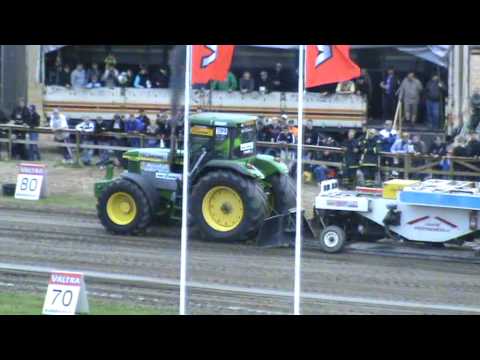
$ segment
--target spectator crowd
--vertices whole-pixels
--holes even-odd
[[[136,74],[133,69],[127,67],[120,71],[117,67],[117,60],[113,55],[109,55],[105,60],[102,69],[97,62],[92,62],[88,69],[85,68],[85,64],[78,62],[73,70],[70,64],[64,64],[61,57],[57,56],[55,63],[52,67],[48,69],[47,78],[47,84],[49,85],[75,89],[89,89],[105,87],[110,88],[120,87],[129,88],[169,88],[169,76],[168,67],[156,67],[152,72],[146,65],[139,65]]]
[[[391,120],[386,121],[381,131],[365,127],[361,130],[350,129],[347,133],[336,136],[329,134],[323,133],[313,126],[313,122],[308,119],[304,132],[304,145],[313,145],[334,148],[343,148],[345,152],[327,149],[323,151],[305,151],[303,160],[311,160],[344,164],[341,169],[331,166],[305,164],[305,171],[312,173],[317,183],[332,178],[341,178],[345,185],[355,187],[360,181],[368,186],[378,185],[381,181],[396,178],[403,178],[404,174],[398,171],[390,171],[380,174],[378,167],[382,166],[400,169],[404,167],[404,159],[400,156],[392,156],[396,154],[411,154],[411,167],[418,167],[426,164],[421,155],[425,155],[434,158],[436,163],[433,167],[434,170],[453,171],[455,180],[474,180],[464,176],[459,176],[454,173],[461,171],[473,171],[460,164],[454,162],[448,157],[465,157],[480,160],[480,135],[476,132],[471,131],[466,137],[461,135],[444,137],[436,135],[428,146],[420,134],[416,133],[412,134],[406,132],[398,133],[394,128]],[[296,144],[298,139],[296,128],[289,123],[286,117],[260,120],[257,126],[258,141],[282,144]],[[287,151],[277,148],[265,148],[260,146],[259,151],[273,156],[291,160],[295,159],[296,153],[294,149]],[[415,179],[424,180],[427,176],[413,173],[409,177]],[[381,155],[381,153],[392,153],[391,157]]]

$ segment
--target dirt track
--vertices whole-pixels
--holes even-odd
[[[145,237],[114,237],[105,233],[94,216],[60,215],[1,209],[0,214],[0,262],[42,266],[73,270],[84,270],[154,277],[178,280],[180,247],[176,228],[155,228]],[[305,249],[303,259],[303,291],[307,293],[399,301],[480,307],[480,265],[413,259],[373,256],[347,253],[333,256]],[[294,254],[292,249],[260,249],[253,246],[205,243],[193,240],[189,245],[189,281],[228,286],[286,291],[293,291],[293,280]],[[195,313],[288,313],[291,309],[291,300],[272,296],[229,295],[225,293],[214,294],[194,289],[190,298],[191,311]],[[356,314],[415,313],[442,313],[442,311],[430,311],[395,307],[352,304],[310,299],[302,304],[304,313],[326,314],[339,313]],[[174,289],[139,290],[132,286],[92,283],[88,290],[99,293],[105,288],[112,293],[129,294],[151,292],[152,302],[162,306],[177,306],[179,293]],[[26,276],[16,285],[28,290],[28,283]],[[43,279],[30,289],[41,292]],[[124,296],[130,302],[139,301],[137,296]],[[11,276],[0,272],[2,276]]]

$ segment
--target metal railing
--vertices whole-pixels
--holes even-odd
[[[419,175],[441,176],[451,178],[457,176],[475,178],[480,176],[480,158],[455,157],[451,156],[435,157],[427,155],[403,154],[397,154],[382,152],[379,157],[378,164],[378,172],[380,176],[385,173],[395,171],[401,174],[404,179],[409,179],[412,174]],[[0,138],[0,144],[7,143],[7,158],[11,160],[13,144],[23,144],[27,145],[34,144],[45,146],[70,148],[75,150],[75,162],[80,164],[81,153],[83,149],[117,151],[128,151],[133,147],[119,146],[93,145],[82,143],[82,136],[88,136],[92,138],[133,139],[139,139],[141,148],[145,147],[148,140],[161,140],[161,136],[150,136],[143,134],[133,134],[108,132],[97,134],[87,134],[77,130],[64,130],[65,133],[70,133],[75,140],[71,143],[65,143],[54,141],[36,141],[15,139],[14,134],[20,132],[33,132],[41,134],[55,134],[51,128],[41,127],[33,129],[23,126],[6,124],[8,125],[0,125],[0,133],[5,132],[6,136]],[[260,149],[276,149],[279,153],[283,151],[285,155],[295,152],[297,145],[289,144],[264,142],[258,141],[256,146]],[[332,147],[304,145],[304,152],[340,154],[343,159],[346,149],[341,147]],[[309,165],[319,165],[342,170],[345,166],[344,161],[332,161],[309,159],[304,159],[301,163]],[[450,161],[449,170],[442,170],[438,168],[444,160]],[[387,159],[391,159],[398,165],[385,165]],[[294,160],[288,156],[284,159],[288,161]],[[462,167],[462,171],[454,170]]]

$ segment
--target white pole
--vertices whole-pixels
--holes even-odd
[[[298,99],[298,130],[297,153],[297,184],[296,188],[297,194],[296,230],[295,253],[295,272],[294,295],[294,315],[300,315],[301,274],[301,261],[302,239],[302,226],[303,222],[302,211],[302,187],[303,175],[302,171],[303,151],[303,123],[304,71],[304,50],[305,46],[300,44],[299,64]]]
[[[191,77],[191,59],[192,45],[187,45],[186,54],[185,92],[184,130],[183,163],[183,187],[182,210],[181,248],[181,258],[180,281],[180,315],[186,315],[186,302],[187,292],[186,294],[187,281],[186,277],[187,273],[187,252],[188,230],[187,224],[188,222],[188,186],[189,164],[189,123],[190,101]]]

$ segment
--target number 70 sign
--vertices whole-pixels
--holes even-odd
[[[64,315],[87,314],[89,310],[88,300],[86,294],[84,278],[83,274],[77,273],[53,272],[50,276],[49,283],[43,309],[43,315]]]

